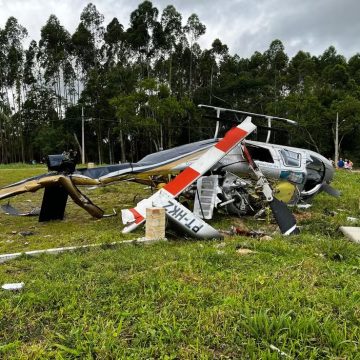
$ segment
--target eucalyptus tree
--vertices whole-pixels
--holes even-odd
[[[126,59],[127,53],[125,45],[125,35],[123,25],[119,23],[118,19],[115,16],[107,26],[104,35],[104,44],[102,50],[103,51],[104,63],[105,68],[110,68],[115,66],[119,62],[123,64],[126,63]]]
[[[211,61],[210,85],[209,98],[209,102],[211,105],[212,101],[213,87],[214,79],[214,75],[217,80],[218,76],[218,72],[220,71],[221,66],[220,66],[222,61],[223,62],[225,57],[229,56],[228,52],[228,48],[227,45],[222,43],[220,39],[218,39],[218,38],[213,41],[211,50],[210,51],[212,56]]]
[[[229,55],[224,47],[222,54],[215,56],[221,60],[216,60],[218,64],[218,73],[215,77],[216,81],[212,86],[212,100],[215,105],[238,108],[250,111],[255,111],[259,112],[259,105],[262,101],[263,97],[262,91],[264,83],[262,71],[265,63],[264,56],[257,52],[248,59],[241,58],[237,55]]]
[[[202,101],[208,102],[212,100],[208,98],[211,97],[212,80],[213,76],[214,68],[216,65],[215,57],[213,53],[210,48],[210,50],[205,50],[200,52],[198,62],[198,70],[196,74],[195,82],[198,86],[198,90],[205,92],[208,94],[207,98]]]
[[[158,10],[151,2],[146,0],[140,4],[137,9],[132,12],[130,16],[130,27],[126,30],[128,44],[135,54],[135,62],[139,62],[141,66],[145,61],[146,69],[146,74],[142,75],[150,76],[150,65],[154,50],[152,47],[151,37],[152,39],[152,32],[157,21],[158,14]]]
[[[141,71],[138,67],[130,65],[129,63],[123,64],[119,62],[105,73],[104,92],[103,90],[104,98],[108,103],[107,112],[110,119],[116,119],[116,124],[111,124],[110,134],[112,139],[118,141],[120,146],[120,158],[123,163],[126,159],[126,155],[128,147],[127,134],[127,126],[126,119],[120,116],[116,116],[117,107],[112,98],[121,97],[125,97],[134,92],[137,86]],[[111,141],[109,141],[109,150],[110,152]],[[108,138],[110,133],[108,129]]]
[[[168,86],[160,82],[154,78],[147,78],[142,80],[138,81],[132,92],[120,94],[116,96],[111,100],[111,104],[116,108],[116,115],[119,120],[119,124],[120,130],[124,132],[127,140],[122,145],[127,144],[130,149],[130,160],[133,161],[146,154],[154,150],[157,151],[175,145],[179,140],[179,136],[183,128],[182,120],[186,117],[186,112],[183,101],[179,100],[171,94]],[[145,133],[147,141],[143,142]],[[125,156],[125,150],[121,153]],[[122,161],[127,160],[122,157]]]
[[[6,64],[5,41],[5,35],[4,30],[0,28],[0,163],[3,163],[5,159],[4,152],[6,148],[4,143],[5,137],[4,138],[5,132],[5,128],[6,130],[5,124],[7,117],[5,117],[4,111],[6,98],[5,94],[7,94],[6,83]]]
[[[4,85],[5,95],[7,106],[10,111],[9,115],[11,122],[7,131],[8,141],[10,148],[7,152],[12,154],[12,158],[25,161],[24,137],[23,130],[23,126],[21,116],[21,110],[24,97],[22,90],[24,55],[22,43],[23,39],[27,36],[27,30],[21,25],[20,25],[15,17],[9,17],[1,34],[3,65]]]
[[[182,21],[182,17],[180,13],[176,9],[173,5],[169,5],[165,7],[162,13],[160,22],[162,30],[163,36],[163,49],[168,57],[167,61],[169,64],[168,76],[168,80],[170,91],[172,90],[172,80],[173,58],[173,54],[175,49],[176,43],[178,43],[183,35]]]
[[[115,96],[119,91],[123,91],[126,87],[123,75],[128,73],[127,67],[129,54],[128,47],[126,43],[126,34],[124,31],[123,25],[119,23],[118,19],[115,16],[107,26],[104,35],[104,43],[102,48],[104,63],[104,86],[101,93],[101,102],[105,116],[111,119],[115,118],[115,109],[110,105],[108,100]],[[108,124],[107,131],[104,141],[108,146],[109,160],[111,164],[114,160],[114,142],[119,136],[121,156],[123,160],[125,159],[124,148],[124,140],[122,130],[120,130],[120,135],[118,135],[118,131],[115,127]]]
[[[99,71],[102,59],[102,53],[104,29],[102,25],[104,20],[104,16],[98,12],[95,5],[89,3],[83,10],[80,17],[80,22],[71,38],[72,49],[75,60],[76,75],[78,82],[78,93],[79,95],[90,72],[95,68]]]
[[[180,41],[183,35],[182,20],[181,14],[176,10],[174,6],[170,5],[163,10],[160,21],[155,23],[153,30],[152,43],[153,43],[154,53],[158,55],[154,65],[154,72],[157,76],[159,80],[163,85],[160,85],[164,91],[168,89],[169,93],[166,100],[159,102],[159,108],[163,108],[162,102],[174,101],[170,95],[173,94],[173,64],[174,66],[173,55],[176,44]],[[172,121],[174,118],[170,113],[166,120],[166,128],[161,124],[161,143],[160,148],[164,147],[163,139],[164,135],[164,127],[169,131],[165,134],[167,141],[168,139],[167,145],[171,144],[174,139],[174,134]],[[174,102],[174,113],[176,108],[176,102]],[[177,67],[175,61],[175,72]],[[177,64],[181,66],[183,64]]]
[[[44,156],[54,152],[55,151],[63,151],[67,148],[60,149],[53,146],[55,134],[58,142],[61,142],[66,135],[62,128],[64,121],[60,121],[58,116],[57,109],[58,105],[56,99],[46,86],[35,85],[27,92],[27,96],[22,109],[22,117],[24,125],[24,131],[26,134],[25,141],[26,151],[26,156],[28,160],[34,159],[41,160]],[[45,137],[47,132],[49,132],[49,138]]]
[[[11,122],[9,117],[5,112],[0,106],[0,163],[7,163],[9,159],[8,158],[8,152],[9,150],[7,144],[8,146],[8,139],[7,134],[9,126],[10,128]]]
[[[25,52],[24,74],[24,83],[25,87],[34,87],[37,82],[37,77],[36,70],[38,49],[36,41],[32,40],[29,45],[28,49]]]
[[[264,56],[266,60],[267,67],[266,68],[265,75],[268,80],[270,86],[271,92],[269,101],[273,95],[273,101],[276,102],[278,98],[282,93],[285,89],[285,78],[288,62],[288,57],[285,52],[284,46],[280,40],[276,39],[277,40],[272,41],[270,45],[268,50],[265,51]]]
[[[190,66],[190,51],[188,42],[185,35],[182,34],[174,46],[172,57],[171,85],[171,92],[175,94],[179,97],[187,96],[188,92],[189,72],[188,70]]]
[[[4,30],[0,28],[0,106],[3,107],[6,101],[6,96],[7,92],[6,87],[6,69],[7,65],[6,58],[6,41],[5,32]]]
[[[309,82],[314,82],[318,77],[316,65],[317,63],[316,58],[310,55],[310,53],[302,51],[299,51],[290,61],[287,71],[286,80],[289,91],[294,91],[296,92],[303,91],[305,86],[305,82],[307,82],[307,87],[309,84]],[[315,86],[315,83],[312,84]]]
[[[137,130],[137,125],[144,126],[144,122],[140,119],[139,112],[140,107],[146,102],[146,95],[137,85],[137,89],[130,93],[128,92],[122,92],[110,100],[110,104],[116,109],[116,116],[118,120],[118,128],[120,135],[120,140],[121,162],[134,161],[134,143],[138,135]],[[148,140],[147,142],[143,142],[143,149],[148,144]],[[147,128],[145,132],[148,135]]]
[[[64,104],[66,107],[66,100],[63,104],[63,97],[62,90],[65,89],[65,101],[68,97],[66,92],[67,86],[71,86],[73,78],[72,74],[71,59],[70,34],[60,23],[59,19],[54,15],[50,15],[48,20],[41,30],[41,38],[39,42],[39,54],[40,64],[44,73],[45,84],[50,86],[49,90],[52,89],[56,100],[59,118],[62,118]]]
[[[193,54],[196,47],[195,45],[197,40],[199,39],[201,35],[205,34],[206,30],[206,25],[202,24],[197,14],[191,14],[188,19],[186,24],[184,28],[185,33],[188,35],[190,47],[190,53],[189,76],[189,93],[191,97],[192,92],[193,74]]]
[[[80,93],[86,80],[86,75],[94,65],[94,59],[95,47],[90,31],[86,29],[86,28],[81,21],[71,38],[72,45],[74,58],[74,67],[76,72],[77,86],[77,94],[79,98]]]
[[[18,23],[17,19],[13,17],[9,17],[5,25],[5,27],[2,33],[1,39],[4,57],[4,68],[6,96],[7,97],[8,105],[11,105],[14,111],[19,111],[21,104],[21,84],[23,72],[23,61],[24,63],[22,41],[27,35],[27,31],[23,26]],[[9,92],[11,95],[11,99],[9,99]]]
[[[286,96],[279,97],[276,102],[268,102],[266,105],[266,112],[273,113],[279,116],[283,116],[297,121],[299,126],[287,128],[292,135],[292,146],[305,146],[318,152],[329,154],[331,143],[331,129],[328,125],[328,121],[324,115],[325,109],[319,97],[310,84],[305,83],[304,87],[302,91],[288,93]]]
[[[329,67],[332,67],[338,64],[345,65],[346,61],[345,57],[337,53],[337,52],[334,46],[328,46],[330,47],[326,49],[323,54],[321,54],[318,58],[318,70],[321,74],[324,70]]]
[[[153,60],[152,65],[152,76],[155,76],[160,79],[164,82],[169,80],[168,79],[166,61],[166,50],[167,46],[165,33],[161,23],[156,21],[153,28],[152,35],[152,56]]]
[[[80,18],[81,22],[86,30],[88,31],[91,37],[91,41],[93,44],[92,49],[93,63],[95,68],[99,68],[101,63],[102,57],[101,50],[103,43],[104,29],[103,24],[104,20],[104,16],[99,12],[94,4],[90,3],[83,9]]]
[[[358,52],[357,54],[351,57],[348,62],[349,74],[350,72],[351,77],[355,82],[358,85],[356,86],[360,86],[360,55]]]
[[[103,58],[104,34],[105,30],[103,26],[104,16],[99,12],[94,4],[89,3],[83,10],[80,16],[80,23],[72,37],[72,41],[74,52],[76,59],[76,65],[78,80],[78,91],[83,90],[81,98],[79,100],[82,104],[89,107],[89,115],[92,120],[90,124],[96,134],[97,144],[98,162],[102,163],[103,126],[100,116],[100,101],[103,81],[102,66]],[[84,93],[85,88],[88,90]]]

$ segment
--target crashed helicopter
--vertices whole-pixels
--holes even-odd
[[[73,154],[49,155],[47,159],[48,173],[23,180],[0,189],[0,200],[26,192],[33,192],[45,187],[39,221],[45,221],[63,219],[68,196],[78,205],[83,208],[96,218],[105,216],[103,211],[78,189],[79,186],[103,186],[122,181],[132,181],[160,188],[147,199],[140,201],[134,208],[122,210],[122,218],[125,225],[123,232],[128,233],[146,221],[146,208],[155,206],[165,208],[168,218],[184,232],[191,236],[199,238],[221,238],[221,234],[204,221],[212,218],[215,210],[220,210],[226,213],[239,216],[250,214],[259,215],[268,204],[281,231],[285,235],[298,233],[295,218],[283,200],[279,200],[283,187],[288,192],[286,202],[293,204],[309,200],[319,192],[324,191],[334,196],[339,196],[338,192],[329,185],[333,177],[334,169],[330,161],[318,153],[308,150],[269,143],[273,119],[295,125],[294,120],[205,105],[198,106],[213,114],[209,117],[216,118],[216,129],[214,138],[200,141],[157,152],[146,156],[136,163],[128,163],[99,167],[91,169],[76,169]],[[264,118],[268,121],[266,142],[253,141],[246,139],[257,127],[252,121],[253,117]],[[245,120],[230,129],[222,139],[218,137],[220,125],[229,114],[246,116]],[[180,198],[193,200],[193,211],[181,203]]]

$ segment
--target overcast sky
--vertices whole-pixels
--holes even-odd
[[[360,52],[360,0],[152,0],[153,5],[159,9],[160,13],[165,6],[171,4],[182,14],[184,25],[189,15],[196,13],[207,28],[206,34],[201,38],[200,43],[202,47],[210,48],[213,39],[218,38],[229,47],[230,53],[236,53],[242,57],[249,57],[256,51],[262,52],[266,50],[273,39],[280,39],[285,46],[285,50],[289,56],[293,56],[300,50],[308,51],[313,55],[319,55],[332,44],[338,52],[348,58],[355,54]],[[21,24],[27,28],[29,33],[29,39],[39,40],[41,27],[45,24],[50,14],[55,14],[68,31],[73,32],[78,24],[81,11],[91,1],[81,0],[0,0],[0,28],[3,28],[8,16],[15,16]],[[92,2],[105,17],[105,25],[115,16],[127,29],[130,14],[143,1],[129,0],[97,0]]]

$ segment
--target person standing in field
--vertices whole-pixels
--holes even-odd
[[[344,168],[344,164],[345,165],[343,160],[344,159],[340,158],[337,164],[337,167],[340,169]]]
[[[347,159],[345,159],[344,165],[344,169],[347,170],[351,171],[353,166],[353,162],[351,160]]]

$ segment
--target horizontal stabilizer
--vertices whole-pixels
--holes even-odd
[[[218,239],[223,237],[219,232],[204,221],[187,208],[175,200],[168,192],[160,190],[159,195],[153,201],[154,206],[159,207],[163,207],[166,212],[166,216],[179,228],[186,234],[194,238],[207,239]]]
[[[121,210],[123,223],[127,226],[123,229],[122,233],[128,233],[135,229],[139,225],[144,222],[145,218],[142,214],[146,215],[146,209],[153,207],[161,207],[165,209],[166,216],[179,228],[185,233],[194,238],[209,239],[221,238],[220,233],[200,218],[195,215],[188,209],[173,198],[172,194],[163,189],[161,189],[149,199],[145,199],[138,203],[136,208]]]

